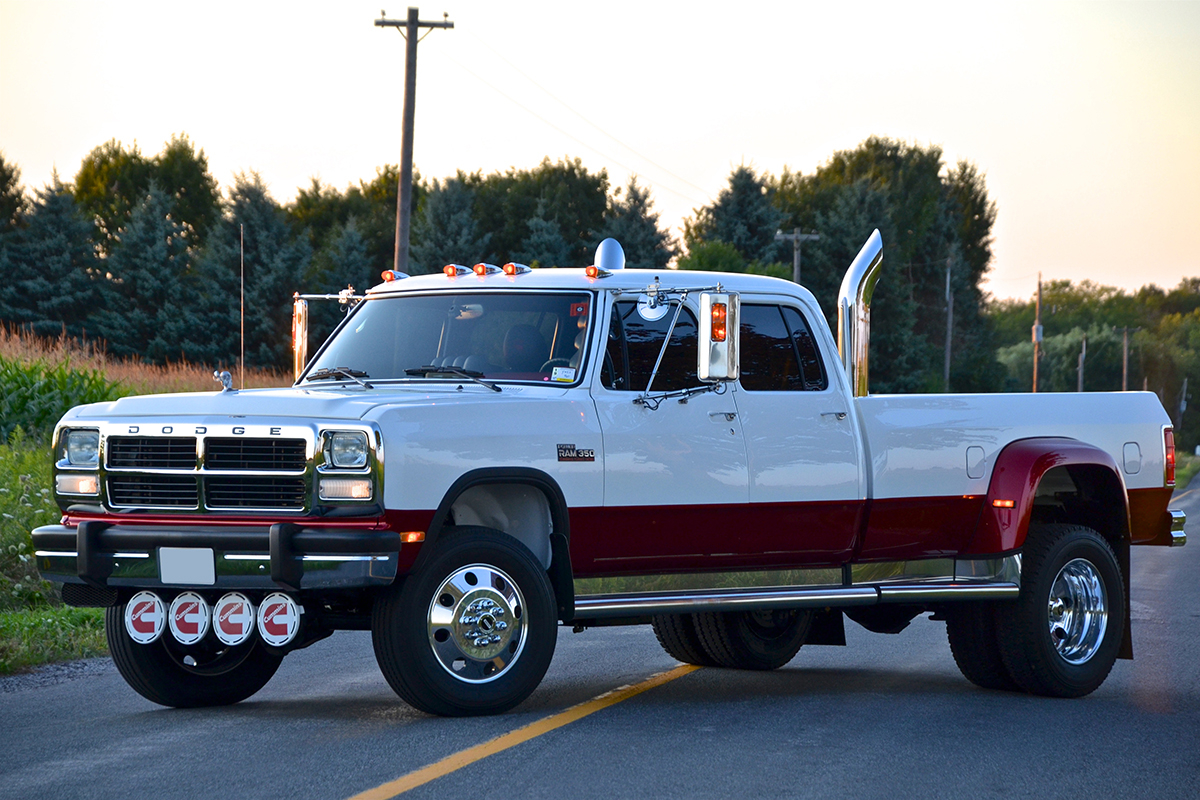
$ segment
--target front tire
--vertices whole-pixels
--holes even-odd
[[[121,675],[133,689],[148,700],[161,705],[181,708],[219,706],[237,703],[257,693],[275,675],[283,656],[272,651],[256,637],[243,644],[231,647],[220,643],[211,634],[198,644],[186,648],[172,639],[169,634],[150,644],[139,644],[128,635],[124,620],[125,605],[106,609],[106,635],[111,655]]]
[[[556,607],[553,589],[539,562],[524,545],[500,532],[482,528],[460,528],[444,534],[426,568],[394,585],[378,598],[372,614],[372,639],[380,669],[396,693],[416,709],[445,717],[504,713],[528,697],[539,684],[552,659],[557,639]]]
[[[999,647],[1005,666],[1018,685],[1029,693],[1057,697],[1079,697],[1089,694],[1105,681],[1114,664],[1123,639],[1123,624],[1126,599],[1120,567],[1110,545],[1093,529],[1078,525],[1056,524],[1033,527],[1024,548],[1022,586],[1017,602],[997,607],[996,619]]]
[[[778,609],[774,610],[734,612],[706,612],[693,615],[705,653],[719,666],[738,669],[771,670],[781,667],[792,659],[803,644],[812,626],[813,611],[805,609]]]

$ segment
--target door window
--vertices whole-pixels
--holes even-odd
[[[740,383],[746,391],[820,391],[827,388],[828,381],[816,342],[807,323],[798,310],[789,306],[745,304],[741,308],[741,342]]]

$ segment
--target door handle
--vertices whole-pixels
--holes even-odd
[[[718,411],[716,412],[709,412],[708,416],[713,419],[722,418],[727,422],[732,422],[737,416],[737,412]]]
[[[821,412],[820,417],[835,417],[839,421],[844,420],[847,416],[847,412],[843,411],[830,411],[826,412]]]

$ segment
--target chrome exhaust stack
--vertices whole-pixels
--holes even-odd
[[[879,278],[883,255],[881,234],[875,229],[855,258],[845,274],[839,291],[838,310],[838,348],[853,396],[868,396],[868,359],[870,328],[870,306],[875,286]]]

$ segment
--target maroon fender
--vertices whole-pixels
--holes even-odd
[[[1124,493],[1124,484],[1114,460],[1108,453],[1094,446],[1073,439],[1048,437],[1020,440],[1007,445],[997,457],[978,527],[963,554],[995,554],[1015,550],[1023,545],[1028,532],[1035,497],[1040,481],[1049,470],[1060,466],[1083,465],[1101,468],[1112,473],[1113,479],[1122,489],[1122,538],[1129,538],[1128,506]]]

